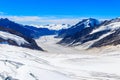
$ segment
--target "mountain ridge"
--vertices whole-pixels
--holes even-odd
[[[62,40],[59,42],[57,43],[59,44],[71,46],[77,46],[83,44],[87,42],[91,42],[89,41],[95,42],[90,44],[92,45],[89,45],[89,48],[96,47],[100,47],[108,45],[118,45],[120,43],[119,40],[119,35],[120,29],[119,31],[120,27],[120,18],[114,18],[116,19],[107,20],[103,21],[103,22],[96,26],[90,27],[86,27],[85,25],[85,28],[81,30],[77,29],[79,30],[75,32],[75,34],[64,36]],[[83,23],[85,21],[82,21],[80,22],[77,24],[76,25],[80,24],[79,23]],[[78,27],[80,27],[82,26],[78,26]],[[77,27],[77,26],[73,26],[76,27]],[[69,29],[68,30],[69,32]]]

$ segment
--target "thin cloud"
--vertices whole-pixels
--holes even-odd
[[[62,18],[52,17],[54,16],[50,17],[52,16],[48,17],[44,17],[34,16],[11,16],[5,15],[1,15],[0,18],[7,18],[13,21],[24,24],[35,24],[33,23],[38,24],[74,24],[81,20],[82,19],[72,18]]]
[[[80,17],[82,18],[76,17],[78,18],[74,17],[62,17],[58,18],[60,17],[50,16],[45,17],[35,16],[17,16],[5,15],[1,15],[0,18],[7,18],[18,23],[25,24],[26,25],[27,24],[28,25],[33,24],[37,25],[46,24],[68,24],[72,25],[75,24],[83,19],[86,19],[88,17]],[[102,20],[106,20],[104,19],[99,19]]]
[[[4,12],[0,12],[0,15],[4,15],[5,13]]]

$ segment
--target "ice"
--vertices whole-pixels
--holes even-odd
[[[55,36],[45,36],[38,39],[36,40],[39,45],[45,49],[46,49],[46,52],[39,51],[35,50],[13,46],[8,45],[4,44],[0,44],[0,80],[10,79],[15,80],[120,80],[120,46],[108,46],[99,48],[95,48],[88,50],[77,48],[62,46],[55,43],[61,39],[57,39],[53,37]]]

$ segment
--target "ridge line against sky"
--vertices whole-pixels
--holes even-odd
[[[119,17],[120,13],[119,9],[120,1],[120,0],[1,0],[0,3],[0,17],[7,18],[8,18],[14,21],[24,24],[48,24],[53,23],[58,24],[65,23],[70,24],[74,24],[81,20],[81,19],[86,18],[90,18],[105,19],[109,19]]]

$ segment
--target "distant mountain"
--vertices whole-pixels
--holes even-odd
[[[95,47],[99,47],[109,45],[115,45],[120,44],[120,18],[116,18],[111,20],[106,20],[102,22],[97,21],[99,20],[93,19],[86,19],[80,22],[74,26],[70,28],[65,30],[61,35],[64,35],[62,40],[59,42],[58,43],[60,44],[72,46],[75,46],[87,43],[89,43],[89,48]],[[89,25],[86,25],[88,21]]]
[[[19,32],[16,31],[9,28],[4,27],[0,26],[0,44],[8,44],[17,46],[24,47],[32,49],[40,50],[43,51],[43,49],[38,46],[35,41],[36,40],[34,40],[31,38],[25,36]]]
[[[49,30],[53,30],[58,31],[62,29],[66,29],[72,26],[68,24],[54,24],[42,25],[33,25],[32,23],[32,26],[34,26],[38,28],[48,28]]]
[[[47,35],[51,35],[55,34],[56,31],[54,30],[50,30],[47,28],[37,28],[33,26],[23,25],[19,24],[9,20],[6,18],[5,19],[1,18],[0,21],[0,26],[2,26],[6,28],[9,28],[18,32],[19,32],[25,36],[31,38],[39,38],[41,36]]]

